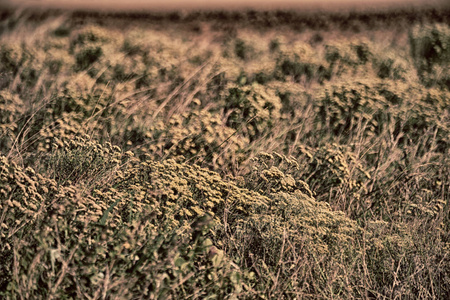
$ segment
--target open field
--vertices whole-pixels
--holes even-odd
[[[413,8],[361,11],[216,10],[139,13],[133,12],[42,10],[2,10],[0,19],[0,299],[447,299],[450,289],[450,9]]]

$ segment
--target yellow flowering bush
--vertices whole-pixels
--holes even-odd
[[[0,149],[3,153],[10,149],[18,133],[17,130],[19,127],[19,123],[24,121],[20,120],[22,116],[25,111],[25,106],[23,100],[19,98],[18,94],[12,94],[6,91],[1,91],[0,94]]]
[[[0,31],[0,298],[9,299],[318,299],[442,299],[450,295],[450,219],[449,192],[450,96],[448,88],[448,25],[436,23],[445,19],[448,10],[400,10],[395,12],[307,13],[280,11],[154,13],[150,15],[89,14],[29,11],[1,12]]]
[[[30,168],[23,169],[1,156],[0,177],[0,187],[1,195],[0,210],[6,214],[6,218],[2,217],[0,232],[3,241],[0,250],[2,260],[0,286],[8,289],[7,297],[25,293],[31,297],[43,295],[37,284],[45,277],[51,288],[43,293],[49,297],[68,295],[75,297],[83,295],[77,289],[83,289],[85,293],[95,293],[107,280],[113,284],[107,294],[116,297],[132,297],[142,295],[157,297],[185,297],[192,293],[199,293],[198,297],[213,294],[229,297],[243,291],[243,283],[251,278],[251,273],[241,271],[237,265],[231,263],[221,250],[217,249],[207,235],[216,222],[206,213],[200,211],[201,204],[191,206],[190,221],[182,227],[174,226],[175,219],[163,221],[161,214],[170,210],[170,204],[158,201],[166,192],[158,190],[165,185],[156,184],[140,187],[137,181],[130,185],[116,186],[131,174],[118,172],[112,176],[117,180],[102,180],[103,184],[91,186],[92,192],[88,193],[82,187],[89,186],[89,182],[82,183],[70,173],[63,186],[53,179],[47,179]],[[90,160],[84,156],[97,150],[104,153],[121,150],[92,144],[82,148],[80,138],[77,143],[67,143],[61,147],[72,152],[78,147],[81,152],[79,159]],[[84,166],[84,176],[98,176],[98,167],[103,165],[97,161],[90,161],[89,165]],[[165,178],[156,170],[144,169],[147,164],[142,163],[142,172],[139,176],[153,176],[165,184]],[[192,193],[201,200],[205,192],[199,184],[199,191]],[[20,248],[21,256],[14,259],[13,248]],[[202,174],[193,168],[192,175],[201,179]],[[182,203],[173,203],[184,214]],[[78,275],[64,271],[67,265]],[[245,199],[229,197],[231,202]],[[13,267],[13,262],[19,262],[20,268]],[[213,194],[209,200],[219,202]],[[160,169],[169,176],[170,170]],[[135,175],[136,167],[129,170]],[[36,260],[40,261],[39,266],[34,265]],[[132,156],[126,153],[124,158]]]
[[[281,102],[279,97],[270,89],[265,88],[257,83],[250,86],[233,86],[229,87],[224,100],[224,113],[227,117],[227,126],[243,132],[243,135],[248,137],[251,141],[263,135],[269,131],[281,117]]]

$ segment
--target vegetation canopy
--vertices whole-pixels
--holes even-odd
[[[306,14],[283,11],[197,12],[138,15],[15,11],[0,13],[0,299],[446,299],[450,293],[450,29],[448,9],[393,12]]]

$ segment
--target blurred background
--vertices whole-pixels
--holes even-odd
[[[87,0],[5,0],[0,2],[8,6],[20,6],[40,8],[60,8],[81,9],[134,11],[151,10],[168,10],[191,9],[261,9],[265,10],[270,9],[318,9],[322,10],[345,9],[375,9],[404,6],[433,6],[448,5],[448,1],[442,0],[355,0],[283,0],[279,1],[273,0],[230,0],[226,1],[220,0],[168,0],[164,1],[150,0],[131,0],[127,1],[119,0],[97,0],[93,1]]]

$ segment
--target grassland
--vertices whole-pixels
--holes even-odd
[[[303,14],[288,12],[202,12],[143,15],[110,15],[80,13],[13,11],[0,14],[0,299],[446,299],[450,294],[450,43],[449,10],[428,10],[361,13]]]

